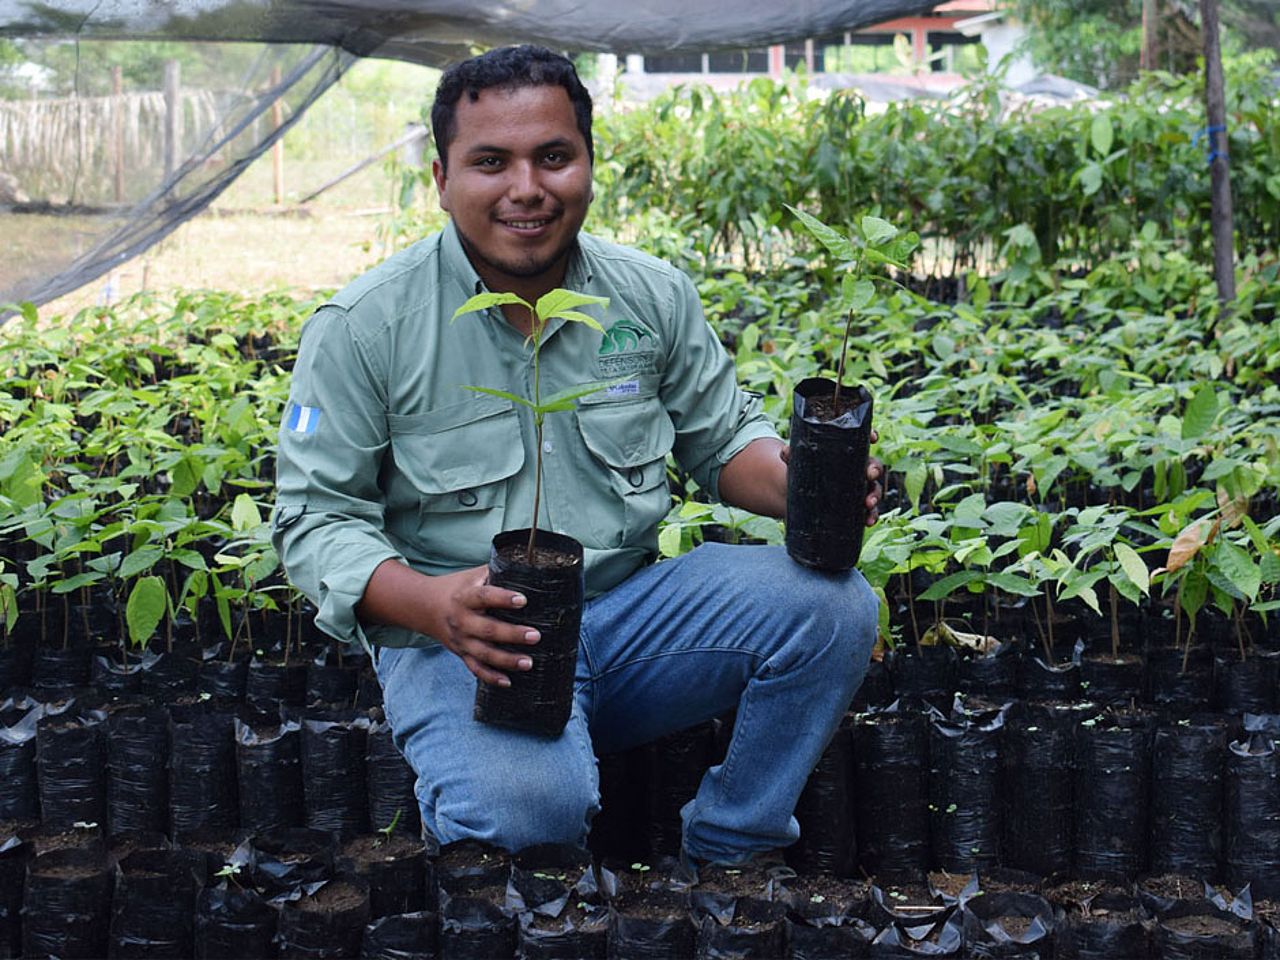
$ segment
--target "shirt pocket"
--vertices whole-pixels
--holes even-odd
[[[672,449],[675,437],[674,426],[657,396],[641,396],[624,400],[582,401],[577,409],[577,423],[584,443],[593,456],[607,468],[609,492],[622,506],[622,530],[613,527],[596,531],[606,546],[643,545],[669,511],[672,503],[667,479],[666,456]],[[617,517],[616,511],[607,516]]]
[[[394,500],[416,500],[417,510],[401,533],[428,561],[449,565],[486,563],[491,538],[502,529],[509,480],[523,468],[524,454],[519,417],[511,401],[482,396],[474,400],[445,406],[421,415],[388,415],[388,426],[395,470],[412,491]]]

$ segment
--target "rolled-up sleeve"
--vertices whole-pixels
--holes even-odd
[[[322,307],[304,326],[278,443],[276,506],[272,522],[272,540],[291,582],[317,606],[316,626],[337,639],[367,645],[376,642],[379,628],[361,626],[354,611],[375,568],[387,559],[404,559],[385,535],[384,499],[378,480],[387,444],[387,361],[380,351],[356,335],[344,310],[333,305]]]
[[[719,500],[718,481],[722,467],[753,440],[779,436],[765,414],[759,398],[746,393],[737,385],[735,364],[707,322],[695,287],[684,274],[678,273],[671,311],[672,335],[667,338],[666,366],[661,385],[662,400],[677,430],[673,453],[697,484]]]

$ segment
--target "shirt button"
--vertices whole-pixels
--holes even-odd
[[[475,492],[471,490],[465,490],[458,494],[458,499],[461,504],[466,507],[476,506],[478,498]]]
[[[543,449],[544,453],[549,454],[554,453],[554,447],[552,441],[546,439],[543,444]]]

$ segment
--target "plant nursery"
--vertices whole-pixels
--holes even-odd
[[[857,567],[880,599],[878,638],[867,677],[796,806],[801,839],[775,857],[689,876],[679,862],[682,809],[727,750],[733,715],[598,761],[601,801],[586,850],[553,844],[512,852],[469,840],[440,846],[422,832],[414,775],[393,741],[369,651],[326,637],[271,546],[277,446],[302,326],[328,294],[207,290],[143,293],[60,317],[22,302],[0,329],[0,957],[614,957],[1280,958],[1280,111],[1275,58],[1262,52],[1226,59],[1226,143],[1234,205],[1234,295],[1224,300],[1215,275],[1204,76],[1146,72],[1129,89],[1057,106],[1010,98],[993,76],[976,76],[952,98],[869,105],[853,90],[809,96],[804,76],[754,80],[730,93],[689,84],[596,116],[595,198],[585,229],[667,259],[691,276],[716,337],[784,440],[791,434],[796,385],[819,376],[858,386],[875,407],[873,453],[886,467],[879,522],[864,531]],[[785,524],[714,503],[671,459],[657,564],[714,543],[784,543]],[[398,169],[395,238],[407,245],[441,226],[428,168]]]

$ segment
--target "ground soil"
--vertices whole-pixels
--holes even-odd
[[[719,892],[739,897],[766,898],[770,884],[770,877],[766,869],[754,864],[746,864],[739,867],[705,866],[699,868],[699,877],[696,889],[707,892]]]
[[[1083,903],[1091,898],[1103,893],[1114,894],[1122,896],[1132,896],[1131,892],[1102,881],[1072,880],[1047,889],[1044,895],[1051,903],[1073,911],[1079,912]]]
[[[535,546],[531,560],[525,544],[512,544],[498,551],[499,558],[507,563],[551,569],[570,568],[580,563],[579,558],[572,554],[540,546]]]
[[[859,904],[869,897],[870,884],[862,881],[845,880],[824,874],[809,874],[786,879],[782,884],[786,891],[801,903],[810,903],[816,905],[832,905]]]
[[[1006,933],[1012,937],[1021,937],[1027,934],[1030,929],[1034,918],[1022,916],[1005,916],[998,918],[997,922]]]
[[[1204,885],[1202,881],[1185,875],[1170,874],[1144,879],[1139,884],[1142,889],[1164,899],[1195,900],[1203,899],[1204,891]]]
[[[531,929],[548,932],[559,932],[568,925],[573,929],[580,929],[586,924],[589,914],[585,902],[576,900],[571,897],[559,915],[555,918],[536,913],[532,913],[528,922]]]
[[[1231,935],[1240,932],[1240,927],[1226,920],[1214,916],[1198,915],[1191,915],[1162,921],[1163,925],[1180,933],[1198,936],[1218,936]]]
[[[443,888],[458,895],[489,896],[492,890],[500,890],[504,899],[507,879],[510,869],[509,859],[492,848],[488,848],[480,844],[465,843],[450,846],[437,860],[436,869]]]
[[[634,887],[626,891],[613,901],[613,906],[618,912],[630,917],[668,921],[690,916],[688,908],[682,897],[666,889],[653,889],[641,887]]]
[[[934,895],[923,884],[903,884],[883,886],[886,906],[895,911],[912,912],[928,912],[921,909],[938,910],[942,906]]]
[[[828,397],[811,397],[806,400],[804,407],[805,419],[821,422],[829,422],[855,409],[860,403],[860,398],[856,389],[845,388],[841,392],[838,408],[834,396]]]
[[[100,847],[102,843],[101,834],[95,829],[73,829],[63,831],[52,830],[48,831],[42,829],[30,834],[28,838],[33,845],[37,854],[41,854],[63,849],[91,849]]]
[[[342,847],[341,854],[357,863],[357,872],[364,872],[360,868],[375,863],[385,863],[413,858],[422,854],[424,850],[422,843],[404,835],[393,835],[389,842],[380,832],[354,838]]]
[[[971,880],[972,876],[968,874],[952,874],[945,872],[932,872],[928,874],[928,881],[944,895],[957,899]]]
[[[303,897],[295,903],[295,908],[302,911],[311,912],[338,913],[358,909],[367,899],[367,894],[352,884],[336,879],[327,883],[311,896]]]
[[[84,879],[106,871],[107,867],[105,863],[43,864],[33,861],[29,869],[31,874],[50,878],[71,880]]]
[[[1268,900],[1254,901],[1253,907],[1255,919],[1269,923],[1272,927],[1280,927],[1280,901]]]

